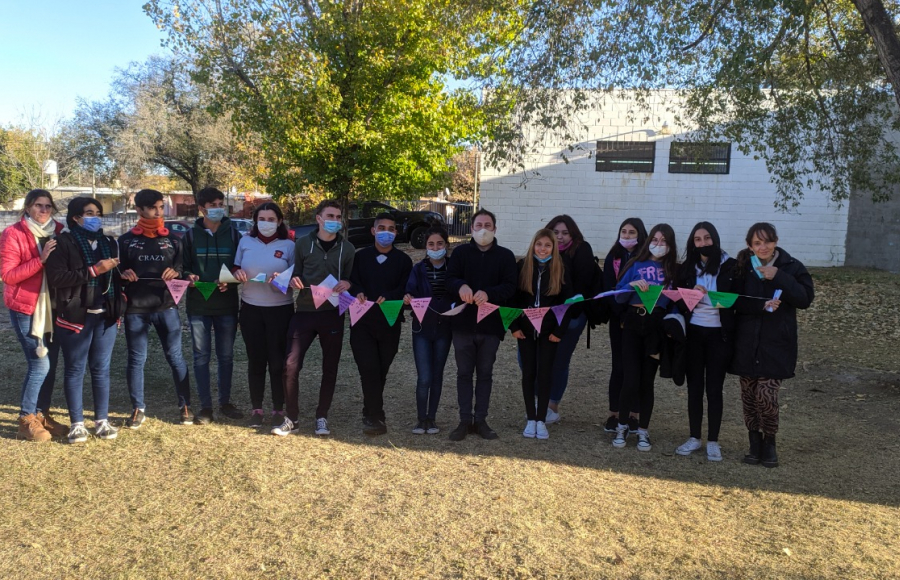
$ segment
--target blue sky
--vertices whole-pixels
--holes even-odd
[[[0,0],[0,127],[20,120],[24,111],[36,110],[45,119],[71,116],[78,96],[91,100],[102,99],[108,92],[115,67],[125,68],[131,61],[141,61],[150,55],[165,53],[159,42],[165,37],[142,11],[143,0]]]

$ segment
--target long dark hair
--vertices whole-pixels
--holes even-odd
[[[638,231],[638,244],[634,247],[638,249],[643,246],[648,236],[646,228],[643,222],[640,218],[633,217],[629,217],[622,222],[617,230],[616,239],[609,252],[614,259],[624,259],[630,252],[619,243],[620,232],[625,225],[631,225]]]
[[[722,258],[721,241],[717,230],[711,223],[704,221],[696,224],[689,235],[686,246],[684,262],[680,265],[678,280],[679,285],[692,288],[696,281],[696,268],[700,266],[702,274],[718,275]],[[697,231],[702,229],[706,230],[713,240],[712,253],[708,258],[706,264],[703,264],[700,252],[694,243],[694,237]]]
[[[771,223],[763,222],[759,222],[752,225],[748,231],[745,240],[747,247],[738,253],[737,260],[737,264],[738,276],[742,276],[747,268],[753,253],[751,249],[752,245],[752,238],[755,236],[762,240],[769,241],[773,241],[777,243],[778,239],[776,228]]]
[[[668,286],[674,282],[678,267],[677,258],[677,244],[673,228],[669,224],[662,223],[655,226],[651,229],[643,245],[640,246],[638,251],[634,257],[624,266],[620,270],[618,279],[621,280],[625,273],[634,263],[644,261],[651,259],[652,255],[649,248],[651,242],[657,232],[662,234],[670,251],[661,260],[665,277],[665,285]]]
[[[259,231],[257,225],[258,214],[264,210],[269,210],[273,211],[281,222],[276,232],[276,237],[279,239],[286,239],[289,237],[287,227],[284,221],[284,216],[282,211],[276,203],[272,202],[265,202],[255,209],[252,216],[253,222],[253,226],[249,234],[251,237],[259,237]]]
[[[547,222],[545,229],[553,231],[555,225],[561,222],[564,223],[572,239],[571,245],[565,250],[560,253],[574,256],[576,250],[584,241],[584,237],[580,229],[575,222],[572,217],[566,214],[562,214],[556,216]]]

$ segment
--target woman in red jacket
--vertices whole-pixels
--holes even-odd
[[[18,436],[28,440],[47,441],[54,435],[65,436],[69,429],[49,417],[49,411],[59,349],[58,343],[52,340],[53,324],[50,295],[43,265],[56,246],[55,236],[65,227],[51,217],[57,211],[50,192],[37,188],[26,195],[22,220],[5,229],[0,237],[0,271],[4,284],[4,302],[9,310],[11,323],[22,346],[28,364],[22,389]]]

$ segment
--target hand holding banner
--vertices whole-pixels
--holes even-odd
[[[498,309],[499,307],[493,304],[485,302],[478,306],[478,309],[476,319],[476,323],[480,322],[487,316]]]
[[[642,291],[638,288],[634,288],[643,304],[648,312],[652,312],[663,290],[663,286],[659,285],[650,285],[647,291]]]
[[[532,324],[537,332],[540,334],[544,317],[550,309],[550,307],[543,307],[539,308],[524,309],[524,313],[528,319]]]
[[[374,304],[374,302],[368,300],[362,304],[356,299],[353,300],[349,307],[351,326],[355,325],[358,321]]]
[[[286,295],[289,288],[290,280],[292,276],[294,267],[292,264],[283,272],[273,278],[271,282],[276,288]]]
[[[430,296],[426,298],[413,298],[410,303],[414,314],[421,324],[423,322],[424,316],[430,303],[432,299]]]
[[[176,305],[177,305],[191,283],[184,280],[173,279],[165,282],[169,291],[173,298]]]
[[[261,273],[257,274],[254,278],[248,280],[248,281],[253,282],[265,283],[266,281],[266,274],[261,272]]]
[[[234,283],[236,284],[240,282],[232,275],[231,271],[227,268],[225,264],[222,264],[219,275],[218,280],[219,283]]]

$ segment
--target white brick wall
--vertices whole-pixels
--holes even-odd
[[[669,143],[685,128],[674,126],[674,115],[665,111],[672,106],[672,93],[661,92],[655,101],[649,124],[627,125],[625,120],[629,102],[611,98],[603,108],[591,114],[590,124],[581,137],[585,151],[570,153],[568,165],[558,156],[564,144],[548,144],[526,163],[527,171],[540,173],[523,183],[522,176],[484,167],[481,182],[480,205],[494,212],[498,219],[498,240],[519,255],[524,254],[535,231],[557,214],[566,213],[573,217],[599,256],[603,257],[616,238],[618,225],[627,217],[641,217],[648,229],[660,222],[668,223],[674,228],[681,253],[692,228],[698,221],[711,221],[721,233],[723,248],[733,256],[745,246],[743,239],[749,226],[758,221],[772,222],[778,230],[781,246],[809,266],[838,266],[844,263],[848,213],[846,204],[840,208],[828,201],[826,194],[814,189],[806,192],[797,212],[783,213],[774,209],[775,192],[764,163],[742,155],[732,143],[730,173],[726,175],[668,174]],[[596,172],[594,158],[587,155],[600,139],[651,140],[656,142],[655,173],[618,173]],[[667,120],[673,134],[666,136],[657,134],[663,123],[657,119]]]

